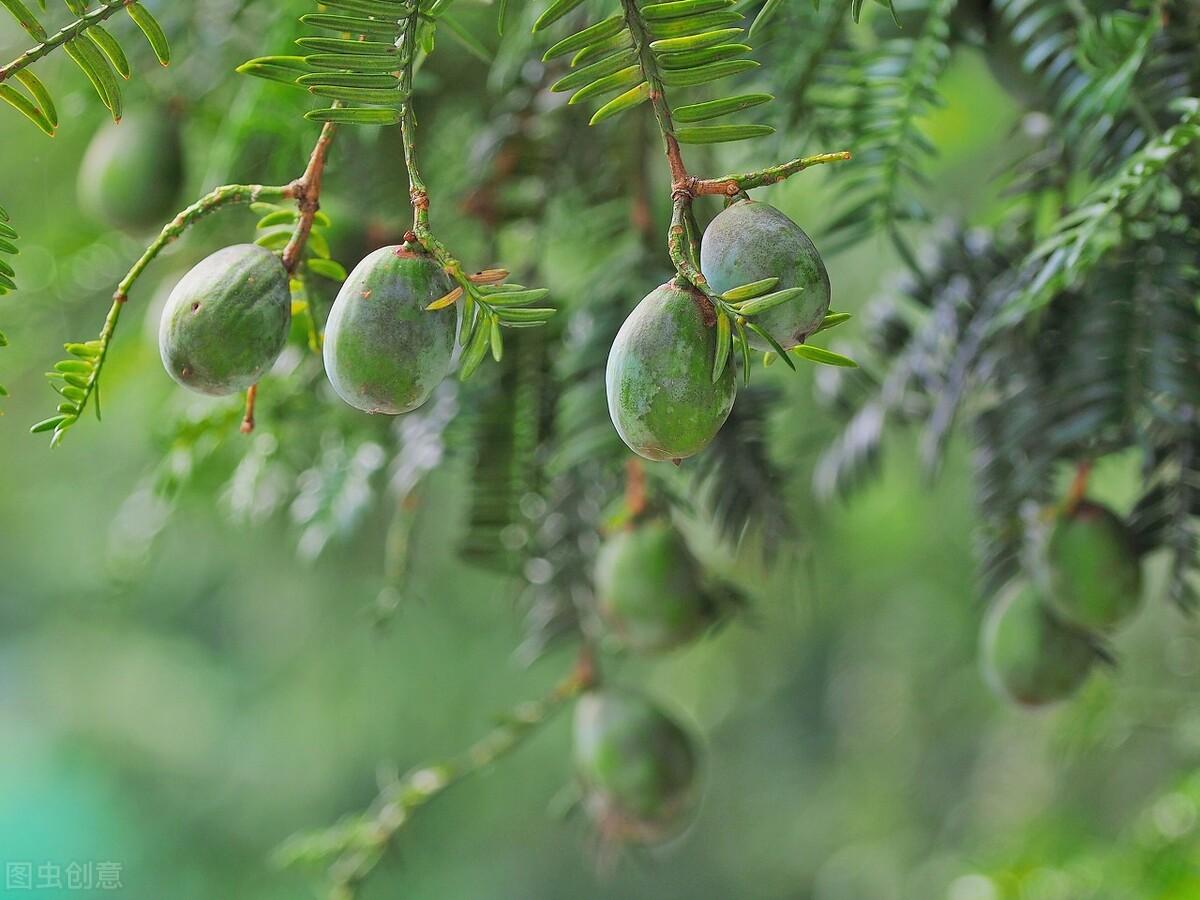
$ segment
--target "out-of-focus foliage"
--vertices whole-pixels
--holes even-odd
[[[807,228],[827,254],[837,308],[857,315],[844,329],[865,369],[796,376],[777,364],[741,395],[728,427],[696,464],[650,474],[710,567],[751,598],[746,615],[693,647],[659,661],[605,660],[612,680],[643,685],[707,736],[702,814],[685,840],[597,879],[582,822],[565,827],[546,811],[570,776],[564,722],[552,726],[500,770],[429,805],[364,892],[365,897],[811,897],[817,900],[1174,900],[1200,893],[1194,767],[1200,753],[1196,624],[1156,598],[1184,597],[1195,562],[1196,282],[1190,109],[1172,103],[1194,91],[1196,17],[1187,4],[1139,5],[1127,14],[1071,2],[921,3],[865,7],[855,27],[851,0],[783,0],[754,32],[761,66],[737,88],[777,95],[765,111],[777,134],[744,146],[690,149],[689,161],[709,175],[846,143],[859,161],[758,192]],[[371,801],[380,760],[399,771],[458,752],[503,710],[554,682],[591,599],[591,562],[623,489],[625,453],[608,420],[601,373],[612,336],[637,300],[671,273],[662,248],[670,194],[646,108],[594,127],[549,88],[566,69],[541,64],[535,5],[509,3],[503,40],[495,36],[495,7],[463,1],[454,11],[473,40],[496,53],[490,67],[448,41],[425,64],[415,90],[436,228],[474,268],[498,262],[550,290],[562,314],[544,331],[510,338],[503,360],[467,385],[446,383],[425,408],[394,422],[357,414],[331,396],[314,348],[333,294],[325,279],[304,280],[292,343],[261,390],[256,434],[240,435],[241,403],[182,397],[161,372],[151,340],[159,304],[186,267],[220,245],[254,239],[256,216],[238,211],[204,225],[160,261],[130,300],[106,382],[105,415],[51,455],[20,426],[40,417],[41,377],[65,336],[94,333],[100,308],[141,247],[78,216],[73,177],[90,133],[107,115],[69,59],[39,63],[72,124],[51,143],[5,112],[38,145],[0,140],[0,196],[21,227],[19,291],[0,303],[6,333],[0,515],[0,861],[38,864],[119,861],[131,896],[299,896],[307,879],[267,867],[268,852],[292,831],[318,828]],[[1032,717],[1002,707],[978,677],[971,533],[978,535],[988,584],[1003,583],[1020,561],[1027,503],[1053,499],[1063,484],[1059,461],[1113,452],[1092,476],[1096,492],[1132,516],[1150,556],[1149,612],[1115,641],[1119,665],[1062,710]],[[230,73],[299,36],[310,1],[217,0],[201,4],[149,3],[175,47],[173,66],[130,82],[127,106],[178,99],[185,114],[189,196],[229,181],[284,183],[297,175],[316,135],[294,90]],[[409,227],[408,197],[395,130],[345,129],[332,155],[325,198],[333,256],[349,265]],[[812,477],[829,492],[859,485],[853,504],[819,508],[809,499]],[[0,30],[5,59],[24,48],[20,32]],[[135,70],[148,73],[149,48],[129,47]],[[895,424],[920,428],[915,448]]]

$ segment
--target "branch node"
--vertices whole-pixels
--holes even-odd
[[[695,176],[689,174],[675,182],[672,186],[672,201],[681,200],[685,202],[690,202],[696,195],[697,188],[700,180]]]

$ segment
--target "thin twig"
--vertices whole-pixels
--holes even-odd
[[[121,314],[133,285],[155,259],[190,227],[213,213],[230,205],[246,204],[263,200],[288,199],[291,190],[289,186],[227,185],[216,189],[181,212],[163,228],[156,240],[148,247],[121,281],[114,292],[111,305],[98,338],[98,349],[95,360],[86,381],[81,387],[84,393],[77,403],[80,417],[89,401],[98,389],[99,381]],[[61,441],[62,431],[56,430],[51,442]]]
[[[738,314],[711,291],[698,263],[700,234],[693,210],[693,198],[702,195],[734,196],[746,190],[779,182],[811,166],[851,158],[848,150],[800,158],[761,170],[711,179],[701,179],[691,175],[687,168],[677,139],[664,83],[659,73],[657,61],[650,45],[652,39],[646,29],[636,0],[621,0],[622,11],[644,76],[650,87],[649,98],[661,135],[671,177],[673,212],[668,235],[668,253],[681,279],[689,283],[733,319]]]
[[[265,201],[295,200],[301,214],[285,251],[283,263],[289,274],[293,274],[301,259],[318,209],[322,178],[334,132],[333,123],[327,123],[322,129],[303,176],[287,185],[275,186],[253,185],[225,185],[215,189],[182,211],[165,226],[117,285],[110,308],[99,336],[96,361],[82,389],[85,393],[78,403],[80,416],[98,388],[99,379],[124,306],[134,285],[154,260],[190,228],[208,216],[227,207]],[[242,424],[242,431],[248,433],[254,429],[254,393],[247,396],[247,412]],[[61,432],[56,431],[54,440],[60,439]]]
[[[598,676],[591,649],[585,644],[573,668],[542,698],[516,706],[498,725],[460,754],[442,762],[420,767],[384,785],[367,811],[327,830],[290,839],[277,853],[278,860],[285,865],[295,862],[334,859],[330,872],[330,900],[351,900],[362,883],[380,861],[398,833],[410,820],[414,812],[445,791],[487,768],[522,745],[574,699],[597,683]]]
[[[323,176],[336,127],[336,123],[328,122],[323,125],[303,175],[289,186],[291,196],[296,200],[299,216],[291,236],[280,259],[289,276],[294,275],[304,257],[304,251],[311,235],[315,219],[319,210]],[[243,434],[253,433],[256,424],[254,413],[259,386],[255,384],[248,389],[246,399],[246,411],[240,429]],[[335,102],[334,107],[342,105]]]
[[[255,408],[258,390],[258,385],[254,384],[247,391],[244,416],[240,428],[241,433],[246,434],[252,433],[255,427]]]
[[[689,186],[693,195],[722,195],[731,196],[743,191],[778,183],[799,172],[816,165],[848,160],[852,157],[850,151],[837,151],[798,158],[781,164],[756,171],[742,174],[728,175],[711,179],[696,179]]]
[[[290,186],[299,210],[299,219],[282,256],[282,262],[289,275],[294,274],[303,257],[303,251],[310,235],[316,215],[319,210],[323,176],[336,126],[334,122],[326,122],[323,127],[311,154],[305,173]]]
[[[1084,459],[1077,464],[1075,473],[1062,505],[1062,514],[1069,516],[1073,514],[1086,497],[1087,490],[1093,465],[1091,459]]]
[[[58,48],[77,38],[89,29],[101,23],[122,9],[132,5],[135,0],[105,0],[100,7],[85,14],[52,35],[40,44],[26,51],[9,63],[0,68],[0,83],[4,82],[25,68],[43,58]]]

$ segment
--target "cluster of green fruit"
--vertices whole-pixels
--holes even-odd
[[[1037,558],[1032,579],[1012,583],[990,611],[984,623],[982,638],[983,661],[987,678],[1000,693],[1025,706],[1040,706],[1067,698],[1081,686],[1097,661],[1108,658],[1100,642],[1137,611],[1141,600],[1140,558],[1128,527],[1111,509],[1089,500],[1077,500],[1059,512]]]
[[[630,691],[600,688],[587,693],[577,705],[574,726],[574,758],[586,812],[605,841],[651,845],[678,835],[690,820],[697,798],[697,749],[690,734],[649,699]],[[589,628],[603,642],[638,653],[662,652],[691,641],[717,621],[723,607],[718,596],[705,585],[700,566],[679,530],[666,517],[641,517],[607,539],[598,556],[595,577],[595,620]]]
[[[364,258],[345,281],[329,313],[323,345],[326,373],[335,391],[349,404],[368,413],[401,414],[421,406],[450,370],[458,319],[453,305],[428,311],[429,304],[452,293],[453,285],[441,266],[413,244],[382,247]],[[279,256],[253,243],[226,247],[195,265],[174,288],[164,310],[159,333],[161,358],[169,374],[182,385],[205,394],[224,395],[248,389],[272,366],[287,342],[291,320],[291,297],[288,274]]]
[[[453,285],[443,269],[417,246],[383,247],[363,259],[345,282],[331,310],[325,333],[324,356],[328,377],[336,392],[349,404],[370,413],[401,414],[420,406],[450,370],[458,318],[452,305],[427,311],[429,304],[452,293]],[[250,388],[273,365],[287,342],[292,312],[289,276],[279,256],[256,244],[228,246],[201,261],[180,280],[169,297],[160,325],[159,344],[164,367],[179,384],[202,393],[224,396]],[[120,125],[105,125],[92,141],[81,169],[80,192],[83,206],[108,225],[135,232],[159,225],[172,214],[185,176],[178,118],[165,109],[126,117]]]
[[[732,364],[723,366],[715,377],[713,361],[730,335],[721,333],[712,301],[680,276],[662,285],[646,296],[626,319],[611,348],[605,375],[610,415],[618,433],[632,450],[648,460],[683,460],[703,450],[717,434],[733,407],[737,388]],[[800,345],[822,325],[830,304],[830,280],[824,264],[810,237],[794,222],[770,205],[743,198],[732,203],[714,218],[701,238],[700,269],[713,293],[720,295],[745,285],[770,282],[780,297],[786,290],[789,300],[754,313],[754,324],[785,351]],[[776,348],[753,329],[746,336],[749,346],[767,352]]]

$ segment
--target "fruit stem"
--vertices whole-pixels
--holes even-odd
[[[400,123],[404,163],[410,187],[410,199],[413,210],[413,225],[405,240],[412,239],[431,255],[458,286],[482,308],[487,306],[460,262],[431,231],[429,213],[430,201],[428,191],[418,166],[416,139],[417,124],[412,99],[419,13],[415,10],[405,18],[400,42],[404,55],[404,65],[401,71],[400,88],[405,97]]]
[[[246,434],[252,433],[255,427],[255,408],[258,391],[258,385],[254,384],[247,390],[244,416],[240,426],[241,433]]]
[[[1074,477],[1062,504],[1062,514],[1069,516],[1073,514],[1084,499],[1086,495],[1093,463],[1090,459],[1080,460],[1077,465]]]
[[[477,329],[486,329],[493,334],[503,322],[485,293],[479,287],[502,282],[508,273],[502,270],[490,270],[496,273],[503,272],[503,277],[480,278],[467,272],[461,263],[433,233],[430,224],[430,200],[428,190],[419,169],[417,158],[416,131],[417,123],[412,101],[419,10],[415,9],[404,21],[399,45],[405,55],[400,78],[400,90],[405,96],[400,122],[404,162],[410,186],[410,198],[413,209],[413,227],[405,236],[405,243],[415,243],[431,256],[462,291],[460,298],[465,297],[467,315],[463,321],[470,323],[465,334],[474,335]],[[501,344],[495,339],[491,344],[493,357],[499,361]],[[465,364],[460,370],[460,378],[467,378],[475,367]],[[468,340],[464,336],[461,340],[465,348]]]
[[[416,153],[416,119],[412,101],[413,84],[416,59],[416,43],[419,14],[414,10],[404,21],[401,44],[404,55],[404,65],[401,72],[400,89],[405,98],[400,122],[404,161],[410,186],[410,197],[414,214],[413,231],[424,246],[431,237],[429,230],[429,199],[427,189],[419,170]]]
[[[626,483],[625,498],[627,514],[626,528],[632,528],[636,521],[644,514],[647,505],[646,482],[644,469],[639,458],[630,458],[626,465]]]

